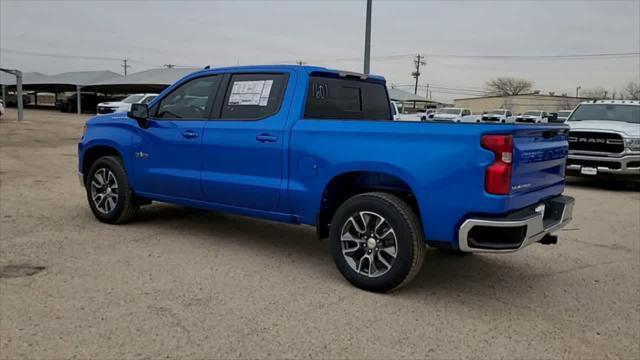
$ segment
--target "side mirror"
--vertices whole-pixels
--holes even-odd
[[[547,117],[548,122],[558,122],[558,114],[556,113],[549,113]]]
[[[136,120],[141,128],[148,128],[148,122],[149,112],[147,104],[142,104],[136,103],[131,105],[131,109],[128,113],[128,116]]]

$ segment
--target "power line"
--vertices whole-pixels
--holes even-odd
[[[123,58],[107,57],[86,56],[76,55],[72,55],[58,54],[37,52],[6,49],[2,48],[0,51],[5,52],[33,56],[34,56],[65,58],[77,59],[92,60],[117,61],[121,61]]]
[[[524,55],[493,55],[471,54],[453,54],[431,53],[425,51],[421,51],[425,57],[434,58],[482,59],[491,60],[578,60],[608,58],[623,58],[636,57],[640,56],[640,52],[627,52],[605,53],[567,54],[537,55],[532,54]],[[407,58],[415,55],[410,53],[404,54],[383,55],[371,56],[371,59],[375,59],[382,60],[386,59]],[[308,60],[308,62],[335,61],[359,61],[363,58],[357,57],[345,57],[343,58],[334,58],[316,59]],[[294,61],[288,60],[286,61],[279,61],[274,63],[291,63]]]
[[[122,62],[122,57],[115,57],[93,56],[77,55],[67,54],[51,53],[39,52],[16,50],[12,49],[0,48],[1,52],[11,53],[31,56],[48,57],[59,58],[72,59],[85,60],[108,61],[115,61]],[[127,62],[156,67],[162,67],[165,65],[161,64],[150,63],[138,60],[132,59],[127,59]],[[197,67],[199,66],[187,65],[183,65],[169,64],[175,67]]]

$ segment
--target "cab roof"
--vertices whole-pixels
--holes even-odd
[[[276,71],[281,70],[298,71],[302,70],[308,74],[322,74],[339,77],[353,77],[380,82],[385,82],[385,78],[379,75],[367,74],[315,66],[305,65],[281,64],[283,65],[259,65],[237,66],[213,68],[206,68],[191,75],[203,72],[226,71],[224,72],[241,71],[245,72],[250,71],[254,71],[258,72],[263,71]]]

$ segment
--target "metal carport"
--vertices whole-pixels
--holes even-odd
[[[24,90],[35,92],[37,100],[37,92],[51,92],[56,94],[62,92],[77,92],[77,113],[81,114],[81,91],[86,85],[110,79],[123,77],[121,75],[111,71],[80,71],[76,72],[67,72],[55,75],[49,76],[39,73],[29,73],[25,74],[22,85]],[[13,84],[10,83],[5,86],[10,89],[16,86],[15,81]],[[3,82],[3,89],[5,84]]]
[[[159,93],[167,87],[186,75],[201,69],[199,68],[157,68],[130,74],[125,77],[118,77],[92,83],[85,87],[86,90],[107,93]]]

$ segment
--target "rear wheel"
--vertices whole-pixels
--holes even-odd
[[[131,219],[135,214],[139,206],[128,183],[126,173],[119,157],[107,156],[98,159],[91,166],[86,178],[85,187],[89,204],[94,215],[99,220],[106,223],[117,224],[125,222]]]
[[[425,248],[421,227],[416,215],[404,200],[390,194],[374,192],[354,196],[341,205],[331,221],[330,238],[332,254],[337,267],[344,277],[355,286],[368,291],[385,292],[401,286],[410,281],[419,271],[423,263]]]

